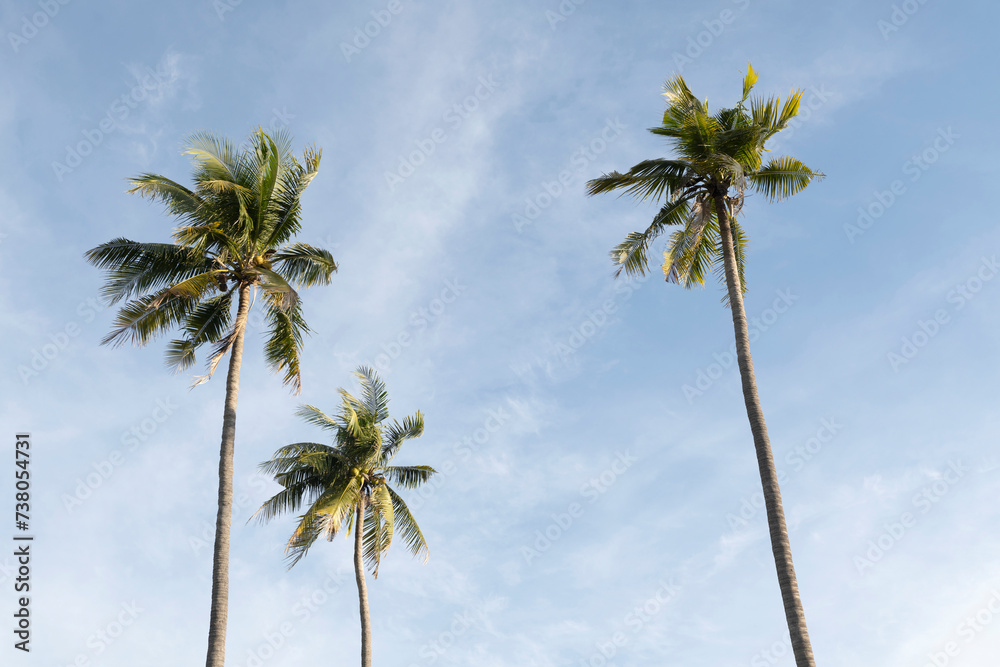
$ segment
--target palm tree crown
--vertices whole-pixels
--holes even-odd
[[[792,157],[776,157],[763,164],[766,141],[783,129],[798,112],[802,91],[792,92],[782,105],[779,98],[749,98],[758,75],[749,64],[739,105],[710,114],[707,102],[696,99],[680,74],[666,81],[664,88],[668,105],[661,125],[648,131],[668,138],[677,158],[644,160],[624,174],[613,172],[588,182],[588,195],[619,190],[643,200],[666,198],[666,202],[645,231],[632,233],[610,253],[615,264],[629,275],[644,274],[648,266],[647,251],[649,244],[670,226],[680,226],[670,238],[662,267],[667,280],[688,288],[703,284],[707,272],[724,264],[716,202],[721,202],[731,223],[741,293],[746,291],[744,268],[747,239],[736,218],[742,206],[747,188],[764,195],[771,201],[785,199],[805,188],[813,178],[823,177]]]
[[[284,488],[262,506],[255,515],[263,522],[285,512],[295,512],[308,505],[286,547],[291,566],[299,561],[318,537],[323,536],[331,541],[342,528],[349,536],[360,507],[364,526],[363,545],[365,563],[377,578],[381,556],[389,547],[396,532],[400,532],[411,554],[427,556],[428,550],[424,536],[406,504],[390,483],[409,489],[416,488],[436,472],[429,466],[398,466],[390,464],[404,441],[421,435],[425,426],[421,412],[399,421],[388,422],[388,397],[385,386],[372,369],[361,367],[355,372],[363,387],[360,400],[340,388],[342,400],[339,413],[332,417],[309,405],[302,406],[297,413],[308,422],[333,433],[335,444],[299,443],[281,447],[269,461],[261,463],[260,470],[271,475]]]
[[[228,141],[207,133],[193,135],[186,153],[195,157],[194,186],[191,190],[163,176],[148,173],[132,179],[130,191],[161,202],[180,223],[173,233],[174,243],[141,243],[120,237],[86,252],[86,259],[109,274],[102,295],[112,304],[125,300],[115,320],[114,328],[101,343],[145,345],[150,339],[176,326],[182,335],[168,345],[166,356],[168,365],[179,371],[194,364],[196,349],[207,343],[215,345],[208,362],[208,378],[233,345],[238,332],[233,320],[233,299],[250,287],[261,289],[268,333],[264,356],[272,370],[284,372],[284,382],[300,390],[299,360],[303,335],[308,332],[294,285],[301,287],[329,283],[337,265],[329,252],[301,243],[287,243],[300,229],[300,198],[318,170],[321,152],[307,148],[301,163],[290,153],[290,139],[283,133],[271,137],[260,129],[251,136],[249,148],[239,150]]]

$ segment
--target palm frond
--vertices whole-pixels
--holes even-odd
[[[126,342],[142,346],[146,345],[152,338],[165,332],[179,323],[198,305],[196,300],[174,295],[163,298],[158,295],[148,295],[128,302],[121,308],[115,318],[112,330],[102,339],[101,344],[111,344],[118,347]]]
[[[235,343],[238,336],[245,327],[238,328],[235,326],[223,337],[218,340],[212,350],[212,352],[207,362],[205,375],[196,377],[191,386],[197,386],[210,380],[214,374],[220,362],[231,349]]]
[[[159,201],[165,205],[167,212],[171,215],[186,219],[197,219],[199,211],[203,203],[200,197],[194,192],[172,180],[158,174],[144,173],[137,177],[129,179],[133,186],[126,191],[131,194],[138,194],[153,201]]]
[[[824,174],[812,171],[797,159],[785,156],[771,159],[763,168],[747,176],[752,188],[766,197],[773,202],[788,198],[804,189],[814,178],[823,178]]]
[[[304,335],[310,331],[302,315],[300,303],[295,303],[291,308],[284,310],[273,301],[266,304],[266,319],[269,328],[264,348],[265,361],[272,372],[283,373],[283,383],[292,387],[294,393],[298,394],[301,390],[301,381],[300,360]]]
[[[394,516],[392,499],[384,482],[375,486],[365,506],[366,514],[366,521],[363,539],[363,556],[368,566],[372,569],[373,577],[377,578],[382,555],[391,545],[394,529]]]
[[[384,383],[371,367],[360,366],[354,374],[361,381],[362,391],[362,403],[369,415],[371,415],[375,423],[379,423],[388,417],[388,393]]]
[[[193,156],[197,164],[195,179],[198,183],[217,181],[225,181],[235,184],[246,184],[246,172],[242,165],[241,157],[235,145],[228,139],[209,132],[199,132],[190,136],[187,142],[188,147],[184,154]]]
[[[397,492],[390,487],[389,491],[393,504],[395,530],[402,538],[407,547],[414,556],[424,555],[424,563],[429,559],[429,550],[425,539],[419,527],[407,505]]]
[[[424,431],[424,418],[419,409],[415,415],[404,418],[402,423],[395,420],[385,427],[385,435],[382,456],[385,461],[391,460],[405,440],[420,437]]]
[[[253,141],[257,163],[255,208],[256,212],[253,237],[257,251],[265,250],[260,244],[267,228],[267,222],[266,218],[271,205],[271,197],[281,169],[282,157],[273,140],[262,129],[254,134]]]
[[[773,130],[776,133],[785,128],[788,122],[797,115],[799,110],[803,91],[800,90],[790,93],[776,119]]]
[[[429,480],[431,476],[437,472],[435,469],[429,466],[422,465],[420,466],[388,466],[383,469],[383,473],[388,480],[405,488],[410,489],[415,488]]]
[[[702,196],[696,201],[686,222],[685,228],[674,233],[664,254],[664,261],[662,268],[667,281],[689,288],[704,285],[705,276],[710,271],[717,246],[718,226],[709,196]]]
[[[259,283],[261,287],[270,297],[270,305],[275,309],[289,313],[298,307],[298,294],[280,274],[261,265],[256,265],[253,270],[261,277]]]
[[[258,464],[258,470],[263,473],[275,475],[282,474],[299,467],[303,457],[318,454],[329,456],[338,456],[337,450],[331,446],[312,442],[303,442],[286,445],[278,449],[269,460]]]
[[[297,243],[280,250],[271,257],[271,261],[275,266],[275,270],[287,280],[303,287],[330,283],[333,273],[337,271],[338,267],[332,256],[328,251],[316,248],[303,243]]]
[[[323,429],[336,432],[345,425],[329,416],[319,409],[311,405],[301,405],[295,414],[308,423]]]
[[[662,122],[664,126],[672,127],[685,123],[694,114],[702,110],[702,104],[692,93],[681,75],[677,74],[667,80],[664,84],[664,90],[663,94],[667,101],[668,107],[664,114]]]
[[[206,343],[216,342],[223,336],[231,321],[232,313],[232,295],[236,288],[232,287],[228,292],[198,304],[186,318],[183,327],[186,334],[185,338],[173,341],[168,345],[166,356],[168,366],[179,372],[191,366],[194,362],[197,348]]]
[[[647,252],[649,244],[663,232],[666,227],[681,224],[687,219],[690,209],[690,203],[688,198],[681,198],[665,205],[658,213],[649,227],[643,232],[633,232],[628,235],[625,240],[613,249],[610,253],[611,258],[617,266],[616,277],[624,270],[630,276],[644,275],[648,267],[648,261]]]
[[[741,104],[747,100],[752,89],[759,77],[756,71],[749,62],[747,66],[747,71],[743,81]]]
[[[629,194],[641,200],[650,199],[656,200],[664,196],[668,199],[673,199],[675,195],[688,186],[695,175],[691,172],[690,165],[685,161],[661,159],[643,161],[633,167],[625,174],[613,172],[587,182],[587,195],[591,195],[621,189],[623,194]]]
[[[210,268],[211,260],[191,249],[177,245],[161,243],[142,243],[123,238],[118,238],[93,248],[85,253],[85,259],[94,266],[107,271],[106,281],[101,290],[102,297],[110,304],[135,297],[150,290],[156,290],[187,279]]]
[[[273,197],[272,215],[269,221],[270,233],[266,241],[266,247],[274,247],[284,243],[299,231],[300,223],[300,214],[301,196],[317,174],[322,154],[320,150],[307,147],[304,151],[302,164],[292,156],[288,168],[284,169],[276,185]]]
[[[218,284],[218,278],[226,274],[225,270],[214,269],[199,273],[171,285],[155,294],[150,304],[155,308],[168,299],[177,297],[195,300],[201,299],[206,293],[217,288]]]
[[[346,479],[345,483],[331,487],[316,499],[300,520],[286,547],[287,560],[290,568],[303,558],[318,537],[324,536],[331,541],[344,525],[344,521],[350,518],[360,499],[360,485],[357,478],[353,476]]]

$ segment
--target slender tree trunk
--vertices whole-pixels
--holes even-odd
[[[797,667],[816,667],[809,638],[793,565],[791,551],[772,452],[758,395],[750,351],[748,330],[736,260],[733,234],[723,196],[714,196],[724,257],[725,275],[734,326],[737,352],[745,403],[753,437],[762,485],[772,549],[795,661]]]
[[[371,632],[367,590],[364,574],[363,553],[362,549],[365,505],[365,497],[361,495],[356,512],[355,529],[354,564],[359,595],[361,629],[362,639],[362,648],[361,653],[362,667],[371,667]]]
[[[228,606],[228,580],[229,550],[233,487],[233,462],[236,424],[236,413],[245,325],[249,308],[249,284],[240,288],[237,316],[234,328],[237,333],[232,347],[226,389],[219,469],[218,509],[214,548],[211,611],[206,667],[224,667]]]

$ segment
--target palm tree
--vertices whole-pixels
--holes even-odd
[[[588,195],[621,189],[641,200],[665,198],[666,202],[645,231],[632,233],[610,253],[619,270],[631,275],[644,274],[648,267],[647,246],[670,226],[678,226],[668,241],[662,268],[667,281],[690,287],[704,284],[705,273],[722,268],[726,289],[725,301],[731,309],[744,397],[754,443],[764,493],[770,538],[787,622],[797,667],[815,667],[794,570],[773,457],[756,386],[743,301],[746,286],[744,268],[747,239],[737,220],[748,187],[771,201],[783,200],[802,190],[815,178],[824,176],[791,157],[772,158],[763,165],[765,142],[784,128],[798,112],[802,91],[794,91],[781,105],[780,98],[749,98],[758,75],[750,65],[743,82],[743,96],[737,106],[711,114],[707,104],[694,97],[679,74],[665,83],[666,109],[661,126],[649,130],[668,139],[677,158],[645,160],[625,174],[614,172],[588,182]]]
[[[293,283],[299,287],[329,283],[338,266],[329,252],[301,243],[288,243],[300,229],[300,198],[318,170],[321,152],[307,148],[300,163],[291,153],[288,135],[270,136],[260,129],[250,136],[250,146],[237,149],[228,141],[208,133],[194,134],[185,153],[194,156],[194,189],[189,189],[163,176],[147,173],[132,179],[130,192],[161,202],[178,224],[173,233],[174,243],[142,243],[120,237],[86,252],[86,260],[108,273],[101,295],[111,304],[126,300],[102,344],[145,344],[158,335],[177,327],[181,336],[167,345],[166,363],[178,372],[194,364],[196,351],[204,344],[212,345],[207,371],[195,384],[208,380],[226,353],[231,353],[226,388],[219,469],[218,508],[213,563],[212,595],[207,667],[223,667],[228,605],[228,571],[237,398],[244,337],[251,300],[259,292],[268,330],[264,350],[266,362],[297,393],[300,389],[300,355],[304,334],[309,333]]]
[[[262,505],[254,517],[265,522],[284,512],[294,512],[304,505],[308,505],[287,545],[289,568],[298,562],[321,534],[331,541],[339,531],[354,535],[354,566],[359,594],[362,641],[362,667],[371,666],[371,631],[364,563],[377,579],[381,556],[388,549],[397,527],[413,556],[428,553],[426,541],[409,508],[389,482],[412,490],[427,481],[436,471],[428,466],[395,466],[390,464],[404,440],[418,437],[423,433],[424,421],[420,412],[399,422],[388,423],[388,396],[385,386],[372,369],[362,366],[354,373],[362,385],[362,398],[357,399],[342,388],[340,411],[334,418],[309,405],[303,405],[297,413],[309,423],[332,432],[335,444],[298,443],[281,447],[269,461],[260,464],[261,471],[273,475],[283,489]]]

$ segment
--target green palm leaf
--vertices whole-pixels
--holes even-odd
[[[663,196],[672,200],[675,191],[681,190],[688,185],[692,176],[689,165],[682,161],[658,159],[644,161],[636,165],[626,174],[613,172],[587,182],[587,194],[591,195],[620,189],[624,190],[623,194],[633,195],[641,200],[651,198],[655,200]]]
[[[404,488],[410,489],[415,488],[428,481],[432,475],[438,471],[429,466],[387,466],[384,470],[384,474],[388,480]]]
[[[422,413],[418,411],[414,416],[405,417],[401,423],[394,421],[386,427],[385,432],[384,445],[382,454],[386,463],[393,458],[400,447],[405,440],[420,437],[424,430],[424,421]]]
[[[393,501],[395,528],[413,555],[418,556],[423,553],[425,563],[429,557],[429,550],[425,539],[419,527],[405,502],[391,487],[389,491]]]
[[[297,243],[282,249],[273,255],[271,261],[275,266],[275,270],[279,273],[288,281],[304,287],[320,284],[328,284],[331,280],[338,267],[331,254],[327,250],[318,249],[303,243]]]
[[[769,161],[767,165],[749,177],[749,181],[753,189],[767,197],[772,202],[788,198],[804,189],[814,178],[823,178],[822,173],[812,171],[798,160],[790,157],[779,157]]]
[[[309,331],[298,303],[286,311],[274,303],[269,303],[266,309],[266,320],[269,328],[264,348],[265,361],[272,372],[282,374],[283,383],[291,386],[296,394],[301,391],[301,376],[300,359],[304,336]]]
[[[194,362],[197,348],[203,344],[220,339],[231,324],[233,287],[229,292],[198,304],[186,319],[184,323],[186,338],[174,340],[167,347],[166,357],[168,365],[178,372],[190,367]]]
[[[623,269],[629,276],[644,275],[648,267],[647,251],[649,243],[662,233],[666,227],[683,224],[690,212],[690,204],[687,199],[679,199],[665,205],[656,216],[650,226],[643,232],[634,232],[629,234],[626,239],[609,253],[617,266],[616,277]]]
[[[210,267],[199,254],[184,246],[161,243],[141,243],[122,238],[118,238],[92,249],[84,254],[87,261],[97,267],[108,271],[108,278],[101,290],[102,297],[111,304],[138,296],[144,292],[161,289],[176,282],[186,280]]]
[[[364,538],[364,559],[373,572],[373,577],[377,578],[382,554],[388,550],[392,541],[394,529],[394,517],[392,499],[385,484],[380,482],[372,491],[365,509],[367,513]]]
[[[129,302],[121,308],[113,322],[113,329],[102,339],[101,343],[119,346],[127,342],[132,344],[145,345],[154,337],[174,327],[185,319],[196,305],[196,301],[174,295],[162,298],[158,295],[148,295]],[[157,306],[152,304],[157,300]]]

